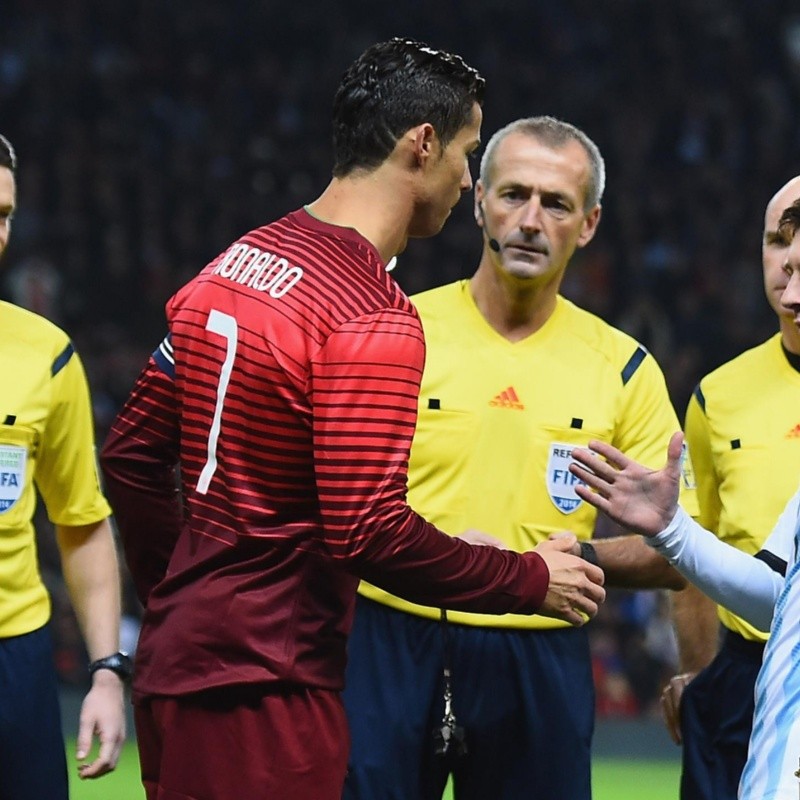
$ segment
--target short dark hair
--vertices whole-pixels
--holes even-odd
[[[786,242],[790,242],[800,229],[800,199],[797,199],[783,211],[778,224],[778,231],[781,236]]]
[[[536,116],[513,121],[495,133],[488,142],[481,161],[480,170],[480,178],[484,187],[489,188],[497,149],[502,141],[509,135],[518,133],[531,137],[546,147],[552,149],[560,149],[572,141],[576,141],[586,152],[590,169],[583,211],[587,212],[600,203],[605,187],[606,176],[604,160],[597,145],[585,132],[571,124],[551,116]]]
[[[0,134],[0,167],[4,167],[9,169],[15,173],[17,161],[15,152],[13,147],[7,138]]]
[[[400,37],[370,47],[347,69],[335,94],[333,110],[334,177],[344,177],[357,168],[372,169],[380,165],[392,151],[400,137],[412,127],[427,122],[433,126],[443,146],[447,145],[470,119],[474,103],[482,104],[485,82],[481,75],[458,55],[434,49],[423,43]]]

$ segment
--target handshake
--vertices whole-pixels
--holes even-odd
[[[646,469],[609,444],[592,441],[589,449],[573,448],[569,470],[581,482],[575,486],[576,494],[626,529],[648,537],[654,536],[667,526],[676,513],[680,482],[683,436],[677,432],[669,442],[666,466],[660,470]],[[605,600],[605,574],[592,555],[595,549],[586,543],[581,544],[572,533],[566,531],[554,535],[534,548],[544,561],[549,571],[549,585],[545,600],[537,613],[562,620],[579,627],[596,615],[600,605]],[[605,564],[606,571],[612,569],[615,585],[660,587],[680,590],[687,583],[666,561],[637,537],[624,536],[624,563],[637,566],[635,579],[619,565]],[[507,549],[502,542],[480,531],[469,530],[459,537],[470,543]]]
[[[538,614],[563,620],[578,628],[597,614],[599,607],[605,599],[604,574],[600,567],[581,557],[581,545],[573,533],[563,532],[554,535],[550,540],[539,543],[533,550],[544,560],[549,572],[549,583],[546,596]],[[467,530],[458,537],[474,545],[492,546],[507,550],[505,544],[491,535],[475,530]]]

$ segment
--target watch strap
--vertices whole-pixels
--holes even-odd
[[[90,663],[88,669],[90,676],[99,670],[106,669],[116,673],[123,681],[129,681],[133,673],[133,662],[127,653],[120,651],[103,658],[98,659]]]
[[[587,541],[580,541],[580,557],[593,565],[600,567],[598,556],[594,545]]]

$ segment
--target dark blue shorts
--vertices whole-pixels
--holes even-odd
[[[746,760],[754,710],[754,689],[763,654],[763,644],[749,641],[731,631],[727,631],[721,649],[711,664],[697,675],[685,689],[681,699],[680,716],[683,745],[683,757],[680,796],[682,800],[736,800],[738,785]]]
[[[588,640],[584,630],[520,631],[449,625],[453,655],[453,701],[457,720],[466,730],[468,755],[456,760],[452,769],[457,800],[529,800],[533,799],[588,800],[591,796],[590,748],[594,722],[594,696]],[[440,800],[450,769],[433,751],[432,730],[441,723],[443,708],[441,623],[398,612],[359,596],[351,639],[344,697],[352,740],[344,800]]]
[[[58,695],[58,690],[49,625],[34,632],[16,637],[0,638],[0,800],[68,800],[68,780]]]

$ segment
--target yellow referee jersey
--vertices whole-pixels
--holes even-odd
[[[780,333],[763,343],[743,353],[703,378],[690,401],[686,413],[686,435],[696,472],[700,523],[724,541],[745,552],[757,553],[787,502],[797,489],[800,472],[800,375],[789,363],[782,349]],[[720,619],[724,625],[749,639],[764,641],[768,637],[722,607],[718,607]]]
[[[466,280],[412,297],[422,319],[428,349],[421,389],[418,421],[409,464],[409,503],[419,513],[453,536],[474,527],[500,538],[514,551],[527,551],[556,531],[571,530],[582,540],[592,537],[597,511],[575,494],[575,480],[568,470],[572,448],[596,439],[611,443],[645,465],[661,468],[665,463],[667,443],[680,426],[669,398],[662,373],[652,356],[632,338],[559,296],[553,315],[537,333],[513,344],[492,329],[476,307]],[[450,612],[451,620],[472,625],[521,628],[561,627],[567,624],[547,618],[516,615],[497,616]],[[370,598],[408,612],[436,619],[439,612],[407,602],[363,582],[359,592]],[[696,513],[694,491],[687,489],[681,501],[690,513]]]
[[[45,624],[50,614],[50,600],[39,573],[33,519],[38,488],[52,523],[74,526],[96,523],[110,515],[110,509],[99,488],[94,452],[92,417],[88,388],[83,368],[66,335],[54,325],[39,316],[8,303],[0,302],[0,473],[0,638],[31,632]]]

